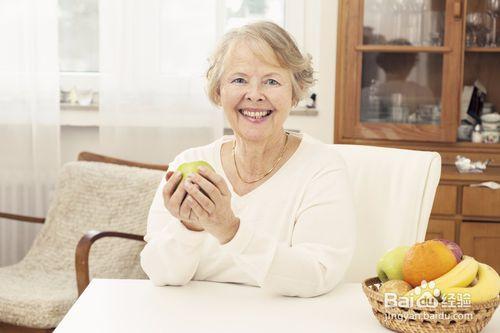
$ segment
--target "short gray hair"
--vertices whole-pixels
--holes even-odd
[[[308,54],[303,55],[298,48],[295,42],[288,32],[276,24],[268,21],[260,21],[237,28],[231,30],[225,34],[212,55],[209,60],[210,65],[206,73],[207,84],[206,89],[210,101],[216,105],[220,105],[220,81],[224,71],[224,63],[227,55],[239,41],[245,41],[255,54],[264,61],[270,62],[269,54],[273,54],[278,61],[280,66],[290,72],[292,85],[292,105],[296,105],[307,93],[309,88],[315,83],[314,72],[312,66],[312,57]]]

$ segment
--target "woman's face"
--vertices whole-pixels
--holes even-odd
[[[227,57],[225,63],[225,71],[222,76],[220,86],[220,102],[229,123],[235,134],[244,139],[251,141],[261,141],[281,134],[282,128],[292,106],[292,87],[289,71],[279,66],[274,56],[273,64],[261,61],[245,43],[239,43]]]

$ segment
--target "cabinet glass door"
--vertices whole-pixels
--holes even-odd
[[[363,26],[363,44],[393,44],[420,46],[442,46],[445,32],[444,26],[445,18],[445,1],[441,0],[366,0],[364,5]]]
[[[363,53],[363,63],[362,67],[360,121],[365,122],[399,123],[414,124],[430,124],[439,125],[441,116],[442,75],[443,71],[443,58],[442,54],[422,53],[402,53],[376,52],[376,53]]]
[[[383,139],[417,141],[455,141],[456,120],[454,116],[460,104],[460,72],[462,45],[461,38],[462,26],[461,4],[454,0],[352,0],[349,5],[349,15],[346,29],[347,53],[356,56],[347,59],[348,66],[345,71],[354,71],[359,75],[346,78],[349,85],[346,101],[355,101],[354,106],[355,114],[348,115],[344,120],[347,135],[357,138],[370,139]]]
[[[411,51],[406,53],[384,52],[364,53],[362,62],[361,105],[360,109],[362,122],[382,122],[424,124],[440,124],[442,86],[443,60],[442,54],[437,54]],[[408,46],[443,46],[444,36],[445,0],[366,0],[364,5],[363,26],[363,45]]]

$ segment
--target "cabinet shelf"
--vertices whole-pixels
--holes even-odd
[[[484,148],[499,149],[500,151],[500,143],[475,143],[464,141],[460,141],[455,144],[457,147],[470,148],[477,148],[484,149]]]
[[[477,53],[500,53],[500,47],[470,47],[465,49],[466,52]]]
[[[421,52],[430,53],[448,53],[453,50],[449,47],[427,46],[405,46],[383,45],[359,45],[355,47],[356,51],[365,52],[375,52],[398,53],[417,53]]]

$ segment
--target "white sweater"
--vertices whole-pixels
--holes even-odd
[[[345,163],[331,145],[324,144],[303,133],[301,143],[294,154],[271,178],[249,193],[241,196],[235,193],[222,168],[219,151],[223,142],[233,140],[233,136],[226,136],[208,145],[187,150],[178,155],[168,168],[175,171],[180,164],[187,161],[204,160],[211,164],[217,173],[223,177],[231,191],[233,212],[240,220],[240,226],[233,239],[224,245],[206,231],[200,232],[190,231],[178,220],[172,216],[164,206],[162,195],[165,179],[161,181],[149,212],[146,239],[147,244],[141,254],[141,266],[155,285],[184,285],[193,279],[247,284],[257,286],[274,293],[291,296],[310,297],[328,292],[341,280],[351,261],[355,244],[355,214],[351,190],[348,182]]]

